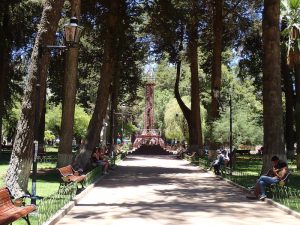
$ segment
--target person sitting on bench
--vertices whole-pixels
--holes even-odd
[[[225,161],[225,160],[224,156],[220,150],[218,150],[216,151],[217,155],[217,159],[213,161],[211,166],[214,168],[214,172],[216,175],[220,175],[221,174],[220,171],[221,166],[224,165]]]
[[[93,152],[91,157],[92,163],[94,163],[99,166],[103,166],[104,168],[104,174],[108,174],[108,170],[109,164],[107,161],[102,158],[103,157],[101,152],[100,148],[98,148],[96,147]]]
[[[266,192],[265,190],[267,185],[270,185],[278,183],[283,179],[285,178],[288,173],[288,167],[287,163],[281,160],[276,156],[273,156],[271,159],[273,166],[266,175],[262,175],[257,181],[255,187],[254,194],[256,198],[259,198],[259,200],[264,200],[267,196],[266,197]]]

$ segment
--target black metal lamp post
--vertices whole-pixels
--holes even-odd
[[[233,152],[233,143],[232,128],[232,98],[230,93],[229,107],[230,111],[230,157],[229,155],[230,159],[229,163],[230,165],[231,170],[232,168],[232,160],[233,156],[232,158],[233,154],[232,156]]]
[[[34,141],[33,158],[32,185],[31,204],[36,204],[36,200],[39,198],[36,194],[36,190],[37,168],[37,158],[39,146],[38,138],[39,130],[39,111],[40,111],[39,107],[40,91],[40,62],[38,62],[38,68],[36,86],[35,112],[34,129]],[[76,17],[72,17],[69,23],[64,25],[64,38],[65,46],[46,45],[42,45],[39,49],[39,59],[41,58],[44,50],[47,49],[62,49],[78,47],[78,45],[80,37],[82,31],[82,27],[78,26],[78,21]]]
[[[232,128],[232,102],[231,93],[230,95],[229,104],[230,118],[229,122],[230,126],[230,138],[229,138],[230,146],[229,159],[230,157],[229,163],[231,170],[232,168],[232,161],[233,145]],[[214,87],[216,88],[213,88],[213,94],[214,98],[216,98],[220,106],[222,107],[220,101],[220,91],[218,87]]]

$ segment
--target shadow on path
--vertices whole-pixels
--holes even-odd
[[[116,224],[127,225],[139,224],[140,225],[150,224],[157,225],[181,224],[185,225],[194,224],[202,224],[209,225],[214,224],[227,225],[260,225],[283,224],[299,224],[299,220],[273,207],[262,202],[253,201],[249,201],[245,198],[245,194],[239,189],[221,180],[210,173],[204,172],[195,167],[188,165],[187,162],[170,158],[170,156],[131,156],[120,164],[120,166],[108,176],[98,183],[73,209],[66,217],[61,220],[59,224],[83,224],[112,225]]]

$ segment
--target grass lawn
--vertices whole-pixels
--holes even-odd
[[[58,190],[60,181],[60,176],[57,172],[55,168],[57,163],[53,162],[39,162],[38,165],[37,184],[36,182],[37,194],[39,196],[46,197],[53,193],[54,193]],[[4,187],[5,186],[5,182],[4,182],[6,171],[7,171],[10,157],[10,153],[1,153],[0,158],[0,187]],[[16,225],[27,225],[26,221],[22,219],[20,219],[12,224]],[[33,214],[30,218],[31,224],[37,224],[37,223],[35,218]],[[57,151],[58,150],[54,148],[49,151],[49,155],[55,155]],[[30,178],[28,186],[28,189],[31,193],[31,187],[32,183],[31,178]],[[26,203],[30,203],[30,199],[26,199]]]
[[[246,187],[251,186],[255,183],[256,179],[259,177],[262,163],[260,156],[256,157],[250,156],[242,156],[237,158],[237,160],[234,168],[238,171],[237,173],[233,173],[236,182]],[[289,170],[293,173],[290,177],[288,185],[290,187],[300,190],[300,171],[296,171],[296,165],[290,161],[288,161]]]
[[[39,161],[38,166],[37,185],[36,183],[37,191],[37,195],[44,196],[46,196],[58,190],[59,185],[60,181],[60,177],[56,170],[55,171],[56,166],[56,162],[40,162]],[[5,182],[4,182],[6,171],[7,171],[10,157],[10,153],[1,153],[0,160],[0,187],[4,187],[5,186]],[[29,182],[28,189],[31,193],[31,185],[32,183],[30,178]]]

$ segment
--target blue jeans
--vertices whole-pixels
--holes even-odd
[[[259,188],[260,188],[261,195],[265,196],[266,195],[265,190],[267,185],[269,185],[274,184],[279,182],[279,178],[277,177],[261,176],[258,181],[257,183],[259,184]]]

